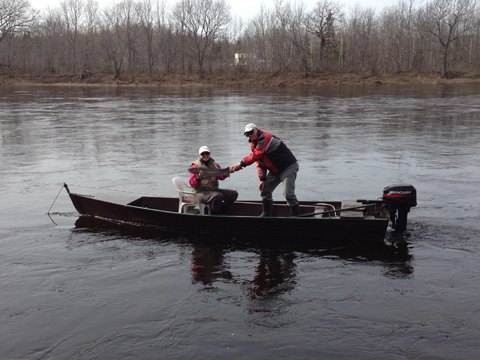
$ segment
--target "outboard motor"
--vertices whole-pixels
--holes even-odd
[[[415,207],[417,204],[417,199],[416,190],[414,186],[406,184],[398,184],[386,187],[383,191],[383,201],[390,212],[390,219],[392,222],[392,227],[397,231],[401,232],[406,230],[407,222],[407,216],[411,207]]]

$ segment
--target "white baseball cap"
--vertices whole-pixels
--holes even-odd
[[[254,123],[250,123],[245,126],[244,134],[245,134],[257,128],[257,127]]]
[[[203,146],[199,148],[199,155],[200,155],[204,152],[209,152],[210,154],[210,151],[208,147],[207,146]]]

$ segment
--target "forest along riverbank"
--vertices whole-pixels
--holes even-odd
[[[433,84],[449,84],[476,83],[480,82],[480,73],[452,73],[449,78],[442,78],[439,73],[415,73],[409,72],[387,73],[335,73],[331,72],[306,74],[300,73],[277,73],[273,74],[259,73],[242,73],[237,73],[217,75],[208,74],[201,80],[197,74],[186,75],[168,74],[151,77],[138,75],[130,76],[126,74],[119,79],[115,79],[111,74],[98,73],[54,75],[50,74],[42,75],[0,75],[0,84],[5,86],[20,85],[94,85],[117,86],[202,86],[225,87],[318,87],[330,85],[374,85],[391,84],[400,85]]]

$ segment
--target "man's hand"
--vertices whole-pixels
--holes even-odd
[[[230,167],[229,169],[230,173],[232,173],[236,171],[238,171],[242,169],[241,163],[236,163],[236,164]]]
[[[263,191],[265,185],[265,181],[260,181],[259,186],[259,191]]]

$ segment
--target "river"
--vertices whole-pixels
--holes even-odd
[[[299,89],[257,90],[198,88],[40,86],[0,87],[0,289],[0,359],[262,359],[266,357],[305,359],[477,359],[480,334],[480,209],[480,145],[480,85],[442,85],[392,86],[379,85]],[[402,183],[416,186],[419,205],[411,210],[404,239],[408,249],[397,249],[387,243],[394,234],[388,233],[385,247],[378,250],[302,248],[235,243],[215,244],[174,235],[137,233],[118,228],[82,223],[62,186],[65,181],[74,192],[112,191],[177,196],[171,178],[188,176],[186,169],[196,157],[199,146],[208,145],[214,159],[224,167],[235,164],[250,152],[242,129],[250,121],[282,138],[299,159],[300,169],[297,181],[297,196],[303,200],[335,200],[380,197],[385,186]],[[222,182],[222,187],[238,190],[240,199],[259,199],[255,167],[251,165]],[[280,187],[274,194],[275,201],[283,199]]]

